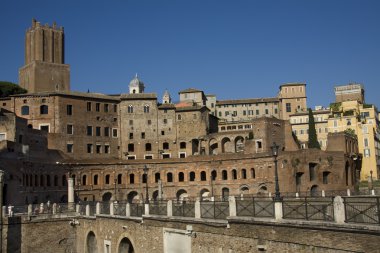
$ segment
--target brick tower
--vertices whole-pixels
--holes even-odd
[[[51,28],[48,24],[43,26],[33,18],[32,23],[32,27],[27,30],[25,40],[25,65],[19,69],[19,85],[28,90],[28,93],[61,91],[70,91],[70,66],[64,63],[64,32],[63,27],[57,28],[55,22]]]

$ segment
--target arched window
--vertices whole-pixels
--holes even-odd
[[[234,168],[232,171],[232,176],[233,180],[236,180],[237,178],[237,172]]]
[[[191,181],[195,181],[195,172],[190,172],[189,176],[190,180]]]
[[[133,106],[132,105],[128,105],[128,113],[133,113]]]
[[[158,172],[156,173],[155,174],[155,181],[157,184],[160,179],[160,173]]]
[[[122,184],[122,174],[118,174],[117,179],[117,184]]]
[[[41,105],[40,108],[40,114],[48,114],[48,106],[46,105]]]
[[[183,182],[184,180],[184,173],[183,172],[179,172],[178,176],[178,180],[179,182]]]
[[[82,185],[87,185],[87,177],[88,176],[84,175],[82,177]]]
[[[201,181],[206,181],[207,180],[206,176],[206,172],[204,171],[202,171],[201,174]]]
[[[21,109],[21,115],[29,115],[29,106],[22,106]]]
[[[242,179],[247,179],[247,176],[246,169],[242,169]]]
[[[211,173],[211,177],[212,181],[215,181],[217,177],[217,173],[216,170],[213,170]]]
[[[54,186],[58,186],[58,177],[56,174],[54,177]]]
[[[45,176],[47,177],[46,180],[46,184],[47,186],[51,186],[51,182],[50,175]]]
[[[168,142],[164,142],[163,145],[163,149],[166,150],[164,149],[169,149],[169,143]]]
[[[186,142],[180,142],[180,149],[186,149]]]
[[[62,179],[62,183],[61,181],[62,185],[62,186],[66,186],[67,179],[65,174],[64,176],[63,174]]]
[[[152,150],[152,146],[151,143],[146,143],[145,146],[145,150],[147,151],[151,151]]]
[[[98,175],[96,175],[98,174],[94,175],[93,179],[93,183],[94,185],[98,185]]]
[[[255,176],[255,169],[253,168],[251,168],[251,178],[253,178],[254,180]]]
[[[129,180],[130,184],[134,184],[134,174],[130,174],[129,176]]]
[[[226,170],[223,170],[222,173],[222,180],[227,180],[228,179],[228,175]]]
[[[105,177],[105,184],[110,184],[110,176],[108,173]]]
[[[149,113],[149,109],[150,109],[149,105],[144,105],[144,113]]]
[[[167,173],[167,182],[173,182],[173,176],[171,172]]]
[[[45,184],[44,180],[44,176],[42,175],[40,175],[40,185],[42,188]]]
[[[181,120],[182,118],[180,114],[178,114],[177,117],[178,120]]]

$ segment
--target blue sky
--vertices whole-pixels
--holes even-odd
[[[155,92],[161,97],[165,89],[169,90],[174,100],[178,100],[177,91],[191,87],[202,89],[207,93],[216,94],[218,99],[229,99],[276,96],[280,84],[288,82],[307,82],[308,106],[327,105],[334,100],[333,85],[357,82],[364,84],[366,91],[366,102],[378,104],[380,76],[380,1],[323,0],[309,1],[282,0],[274,1],[170,0],[164,0],[60,1],[36,0],[32,1],[2,0],[0,4],[0,80],[18,82],[18,68],[24,64],[24,34],[33,17],[43,24],[56,22],[65,27],[66,43],[66,63],[71,65],[71,90],[107,93],[127,93],[129,82],[137,72],[146,85],[146,92]]]

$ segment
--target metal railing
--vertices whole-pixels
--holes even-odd
[[[151,201],[149,207],[149,213],[155,215],[167,215],[167,201]]]
[[[306,198],[294,199],[283,199],[282,203],[283,211],[283,219],[296,219],[311,220],[334,221],[334,200],[332,197],[320,198],[304,197]]]
[[[144,205],[143,203],[131,203],[130,206],[130,215],[134,217],[142,217],[143,214],[145,214],[145,210]]]
[[[274,217],[275,213],[274,212],[274,203],[273,199],[269,198],[248,198],[246,199],[236,199],[236,215],[239,216],[260,217]]]
[[[173,201],[172,204],[172,214],[173,216],[188,217],[195,217],[195,202],[193,201]]]
[[[201,211],[201,218],[220,219],[226,219],[229,215],[229,202],[225,201],[201,201],[200,203]]]
[[[345,223],[359,223],[376,224],[380,224],[380,197],[366,197],[360,196],[362,197],[343,197],[345,210]]]
[[[114,215],[125,216],[126,214],[126,203],[128,203],[124,201],[120,201],[118,202],[114,202],[113,204],[113,208],[114,210],[113,211]]]

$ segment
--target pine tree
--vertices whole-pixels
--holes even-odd
[[[309,113],[309,125],[308,142],[308,147],[311,148],[315,148],[320,149],[320,145],[317,138],[317,134],[316,131],[314,117],[311,108],[308,109]]]

